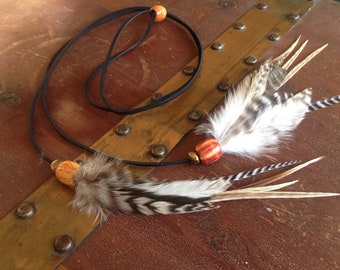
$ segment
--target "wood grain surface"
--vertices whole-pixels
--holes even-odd
[[[100,226],[63,262],[59,269],[303,269],[336,269],[340,267],[340,219],[339,214],[340,206],[338,197],[318,199],[248,201],[223,203],[220,209],[210,212],[184,215],[147,217],[117,213],[110,217],[108,221]],[[1,128],[0,161],[0,218],[8,213],[50,177],[49,166],[41,161],[32,148],[28,139],[27,116],[30,102],[51,58],[58,48],[78,31],[98,17],[120,8],[132,6],[153,5],[152,1],[72,1],[5,1],[0,2],[1,59],[0,64],[0,124]],[[51,84],[52,102],[60,121],[68,132],[89,146],[120,121],[121,117],[91,109],[81,101],[75,106],[73,101],[79,98],[79,90],[86,76],[106,50],[108,42],[107,29],[103,28],[76,46],[58,71]],[[117,63],[112,72],[119,79],[112,79],[112,89],[123,87],[131,90],[118,98],[119,106],[129,106],[137,104],[161,86],[195,56],[190,43],[182,44],[187,39],[175,25],[156,28],[155,39],[150,47],[146,46],[143,53],[137,53]],[[297,91],[312,85],[314,90],[313,100],[339,94],[339,57],[340,31],[336,26],[339,22],[340,4],[336,1],[325,0],[318,3],[267,55],[267,58],[280,52],[300,34],[310,41],[307,50],[311,51],[325,43],[329,43],[328,48],[288,83],[287,88]],[[275,155],[276,160],[308,159],[321,155],[328,157],[310,168],[294,175],[302,181],[293,189],[339,192],[340,158],[340,141],[339,106],[310,114],[294,133],[294,139],[287,145],[283,145],[279,153]],[[162,1],[163,5],[192,26],[206,46],[255,4],[255,1],[211,1],[202,2],[182,1]],[[232,156],[225,156],[220,162],[207,166],[181,165],[177,167],[159,168],[153,171],[152,176],[161,179],[195,178],[204,176],[211,177],[233,173],[273,162],[267,158],[254,160],[242,159]],[[67,144],[51,129],[43,115],[39,114],[39,142],[52,157],[73,158],[80,154],[79,150]],[[190,132],[169,155],[168,160],[182,158],[200,138]],[[172,49],[173,61],[164,60],[168,53],[156,40],[163,37],[166,47]],[[140,26],[135,26],[123,42],[129,42],[132,35],[140,33]],[[84,47],[94,45],[99,48],[89,55]],[[112,23],[112,35],[118,27]]]

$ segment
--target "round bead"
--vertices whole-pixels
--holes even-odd
[[[62,161],[55,169],[55,174],[57,179],[62,183],[69,186],[75,186],[75,181],[74,183],[73,177],[79,170],[80,169],[80,165],[77,163],[73,161]]]
[[[164,20],[165,20],[165,19],[167,15],[167,10],[161,5],[156,5],[150,8],[150,10],[152,10],[156,13],[156,17],[154,18],[154,22],[160,22]]]
[[[218,160],[222,155],[222,151],[221,147],[219,143],[216,139],[211,138],[203,140],[195,146],[195,151],[199,157],[201,163],[207,164],[212,163]]]

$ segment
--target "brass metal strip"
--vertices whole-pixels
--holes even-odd
[[[245,57],[251,55],[259,59],[276,43],[267,38],[272,32],[282,36],[293,27],[298,17],[306,13],[316,2],[310,1],[280,0],[266,1],[268,9],[260,9],[264,2],[259,2],[260,6],[256,5],[243,15],[237,22],[245,24],[245,30],[237,30],[232,26],[215,40],[225,45],[222,50],[215,50],[208,46],[204,52],[204,61],[203,68],[199,77],[192,87],[181,97],[164,106],[147,112],[125,117],[119,124],[127,124],[133,128],[128,136],[118,136],[115,132],[115,128],[109,131],[94,144],[95,148],[114,156],[118,156],[125,159],[140,160],[146,161],[155,159],[149,154],[150,147],[154,144],[164,144],[170,152],[182,137],[194,127],[196,122],[188,119],[188,115],[192,110],[209,111],[224,98],[224,93],[215,88],[221,80],[226,79],[233,84],[237,83],[252,67],[244,63]],[[54,251],[53,244],[58,235],[69,234],[75,241],[75,246],[79,245],[84,239],[98,224],[93,222],[94,218],[74,212],[68,204],[72,200],[73,192],[60,184],[52,177],[24,201],[33,202],[37,214],[28,219],[19,219],[16,215],[14,210],[0,221],[0,261],[2,269],[52,269],[61,263],[69,253],[62,255]],[[164,94],[181,85],[188,78],[180,71],[156,92]],[[146,174],[150,172],[151,168],[135,168],[139,174]]]

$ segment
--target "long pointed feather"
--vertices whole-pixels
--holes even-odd
[[[235,194],[230,192],[226,192],[221,194],[218,194],[211,199],[210,201],[213,203],[225,201],[237,200],[252,199],[290,199],[307,198],[324,197],[339,196],[340,194],[340,193],[333,193],[311,192],[296,192],[282,191],[278,191],[260,192],[256,193],[244,191],[243,193],[237,193]]]
[[[260,181],[255,182],[241,188],[246,188],[258,186],[262,186],[270,184],[281,179],[298,171],[313,163],[317,162],[324,158],[323,156],[308,161],[294,167],[284,172],[274,176],[264,179]]]
[[[285,51],[280,55],[277,57],[273,59],[273,63],[276,65],[277,65],[281,66],[283,62],[288,56],[295,48],[299,42],[301,38],[301,34],[292,45]]]
[[[283,85],[289,80],[304,66],[310,61],[324,49],[329,45],[327,44],[324,45],[313,52],[309,55],[302,61],[293,68],[287,75],[281,85]]]
[[[306,40],[300,47],[290,58],[290,59],[285,62],[282,66],[283,69],[288,70],[288,69],[300,54],[307,44],[308,42],[308,40]]]
[[[277,169],[282,168],[289,166],[294,165],[301,162],[300,160],[293,160],[295,161],[290,161],[286,162],[278,163],[266,166],[260,167],[247,171],[245,171],[235,174],[224,177],[224,178],[226,181],[230,181],[232,183],[241,180],[251,177]]]

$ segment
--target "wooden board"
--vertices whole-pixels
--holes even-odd
[[[241,224],[235,225],[236,219],[230,221],[219,216],[224,212],[189,215],[182,217],[175,216],[166,217],[114,216],[95,233],[62,267],[71,269],[91,267],[111,269],[116,267],[132,269],[153,268],[191,268],[201,269],[206,268],[217,269],[221,267],[238,268],[269,265],[273,267],[277,266],[277,261],[283,260],[289,269],[300,264],[294,258],[295,252],[302,258],[307,247],[302,240],[303,249],[296,245],[292,252],[281,255],[280,241],[292,242],[295,236],[311,233],[304,224],[311,219],[311,213],[304,203],[297,203],[308,214],[303,214],[302,210],[295,213],[301,213],[301,217],[288,213],[296,202],[280,203],[264,203],[268,213],[257,216],[256,211],[244,214],[242,209],[261,209],[262,203],[243,202],[223,207],[232,217],[244,216]],[[19,231],[29,230],[20,237],[21,242],[15,238],[12,246],[16,252],[8,252],[11,245],[1,245],[7,249],[2,254],[19,254],[9,263],[17,263],[16,268],[26,264],[36,268],[34,262],[41,266],[45,264],[55,265],[65,258],[51,253],[51,241],[59,230],[70,233],[75,237],[78,244],[92,226],[92,220],[76,215],[67,207],[67,202],[72,198],[72,193],[50,179],[35,192],[28,200],[34,201],[44,217],[49,216],[49,218],[38,219],[18,222],[12,212],[0,222],[11,224],[10,234],[5,236],[6,232],[1,225],[2,238],[7,240]],[[226,165],[210,165],[208,172],[206,167],[193,168],[186,165],[180,166],[178,170],[168,169],[157,170],[153,175],[161,178],[180,177],[183,173],[191,177],[207,174],[225,174],[226,170],[240,170],[256,163],[242,160],[240,165],[239,160],[229,156]],[[199,82],[197,88],[207,90],[212,100],[195,96],[182,97],[184,102],[195,108],[200,105],[201,99],[212,103],[205,109],[210,110],[222,96],[215,88],[215,80],[225,76],[223,66],[217,62],[223,58],[217,56],[213,63],[221,69],[216,72],[205,70],[210,80]],[[165,138],[169,133],[171,138],[170,149],[174,146],[177,142],[193,125],[183,116],[179,116],[183,124],[176,125],[177,121],[171,122],[165,128],[157,129],[159,125],[163,126],[166,121],[160,113],[172,109],[165,105],[157,114],[161,120],[155,123],[152,139]],[[257,44],[243,54],[232,46],[226,53],[226,58],[231,59],[231,70],[236,70],[237,75],[232,73],[226,77],[236,82],[246,70],[236,65],[244,67],[240,60],[249,52],[263,54],[272,44],[263,38],[267,32],[255,31],[257,36],[264,35]],[[123,139],[116,138],[111,129],[97,144],[110,153],[133,158],[144,158],[149,145],[144,143],[139,151],[118,151],[110,145],[118,140],[120,146],[135,148],[128,140],[136,141],[132,135]],[[257,235],[263,236],[263,227],[279,236],[277,238],[268,233],[264,235],[267,243],[262,240],[263,247],[276,248],[271,255],[253,243],[251,252],[247,252],[248,239],[258,239]],[[32,243],[30,240],[32,233],[38,237],[37,245],[42,248],[36,253],[53,259],[44,262],[30,251],[28,256],[21,256],[20,251]],[[176,159],[186,153],[197,139],[190,133],[171,155],[168,159]],[[134,129],[146,133],[142,123],[150,124],[156,117],[147,113],[145,118],[129,117]],[[337,250],[336,245],[328,250],[329,256],[324,251],[319,259],[314,259],[314,263],[321,258],[325,266],[336,266],[338,256],[330,256]],[[320,213],[322,224],[332,224],[333,216]],[[318,143],[317,148],[305,146],[310,155],[324,147]],[[295,157],[292,153],[283,151],[280,157]],[[250,227],[254,220],[269,220],[269,223],[257,222],[256,226]],[[64,209],[56,216],[54,210],[49,214],[47,209]],[[73,220],[62,225],[52,222],[59,219],[63,221]],[[97,247],[101,252],[93,254],[91,246]],[[293,226],[299,223],[303,224],[290,234]],[[310,134],[310,140],[318,141],[317,135]],[[268,26],[263,19],[263,24],[258,25],[261,30]],[[170,256],[173,260],[164,260],[165,253],[169,259],[169,252],[174,254]],[[320,202],[308,201],[309,205],[320,205]],[[164,87],[168,90],[172,86],[170,81]],[[234,39],[227,36],[226,45]],[[183,102],[175,101],[176,107],[181,106]],[[206,54],[213,53],[209,47],[207,47]],[[248,40],[245,32],[241,33],[245,35],[241,41]],[[232,259],[234,253],[243,255]],[[75,229],[71,227],[75,224],[82,224]],[[144,136],[136,134],[139,141]],[[270,211],[274,211],[275,217],[269,215]],[[293,215],[297,221],[289,220]],[[187,102],[198,99],[197,103]],[[297,150],[299,145],[292,144]],[[334,167],[331,161],[328,167]],[[274,224],[282,226],[272,228]],[[213,65],[205,62],[205,66]],[[223,40],[223,35],[217,39]],[[190,111],[192,107],[184,108]],[[185,116],[188,111],[182,111]],[[179,238],[184,241],[179,244]],[[101,243],[108,246],[103,248]],[[177,76],[182,76],[180,71]],[[186,233],[189,228],[190,234]]]

